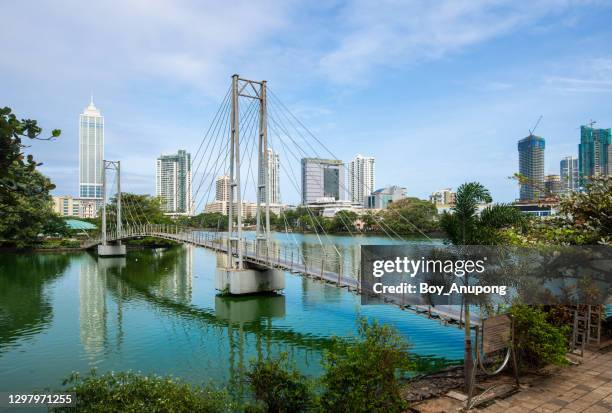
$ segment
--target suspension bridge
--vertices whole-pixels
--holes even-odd
[[[294,167],[307,158],[338,159],[287,107],[269,88],[266,82],[249,80],[233,74],[231,84],[193,158],[194,205],[192,210],[200,211],[215,201],[227,223],[227,231],[211,231],[150,222],[146,213],[139,204],[121,196],[121,167],[119,161],[103,161],[103,191],[101,236],[88,242],[86,248],[96,247],[100,257],[126,255],[125,246],[122,241],[133,238],[152,237],[196,245],[213,251],[217,254],[216,289],[231,294],[247,294],[285,289],[284,272],[295,273],[361,293],[359,268],[346,268],[344,258],[318,218],[320,212],[303,201],[301,206],[306,212],[319,247],[317,253],[307,252],[297,243],[282,208],[279,217],[283,219],[286,239],[292,239],[292,243],[279,243],[271,239],[271,205],[279,202],[278,182],[281,178],[288,183],[304,201],[304,185],[318,185],[321,194],[334,196],[334,201],[341,201],[349,191],[344,182],[345,164],[341,162],[331,181],[321,173],[320,179],[296,174]],[[394,303],[406,308],[461,325],[463,314],[458,306],[410,306]],[[245,200],[249,197],[255,198],[255,235],[253,240],[245,236],[243,218],[247,217]],[[378,215],[372,214],[375,223],[388,239],[401,243],[404,239]],[[355,235],[354,224],[337,214],[350,237]],[[115,191],[113,209],[107,211],[108,191]],[[227,178],[229,188],[225,191],[217,185],[218,177]],[[106,177],[107,170],[115,171],[115,182],[109,186]],[[395,210],[402,220],[426,237],[424,233]],[[366,188],[368,194],[376,188]],[[473,325],[479,324],[474,316]]]

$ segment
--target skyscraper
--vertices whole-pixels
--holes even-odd
[[[610,163],[609,155],[612,151],[610,147],[612,144],[611,129],[597,129],[593,128],[591,123],[591,126],[581,126],[581,140],[579,146],[579,172],[582,185],[585,179],[594,176],[601,175],[605,175],[609,173]]]
[[[268,149],[268,168],[270,191],[270,204],[277,204],[281,202],[280,191],[279,176],[279,172],[280,162],[279,155],[272,150],[273,149]],[[265,204],[266,200],[264,195],[260,201],[260,202]],[[260,172],[263,174],[263,167]]]
[[[192,203],[191,172],[191,155],[184,150],[179,150],[177,154],[167,155],[162,155],[157,159],[156,176],[156,195],[162,199],[162,209],[167,213],[172,214],[191,215],[193,207]]]
[[[230,181],[230,177],[226,175],[217,178],[215,184],[216,184],[215,199],[217,201],[221,201],[228,202],[231,188]]]
[[[315,158],[302,158],[301,163],[302,197],[302,204],[306,205],[315,202],[324,198],[330,198],[336,201],[342,199],[344,184],[344,175],[342,171],[343,163],[339,160],[335,160]]]
[[[359,154],[349,163],[348,172],[349,195],[351,202],[360,204],[361,205],[367,205],[367,197],[374,191],[375,185],[375,159],[372,157],[365,157]]]
[[[100,112],[95,106],[92,98],[89,104],[79,118],[79,197],[84,199],[102,200],[102,180],[104,149],[104,119]]]
[[[564,189],[564,192],[568,192],[578,190],[579,186],[579,176],[578,159],[572,156],[565,156],[560,162],[560,176],[562,185]]]
[[[525,178],[525,182],[521,182],[520,187],[520,201],[533,200],[545,197],[544,178],[544,161],[545,141],[542,137],[531,135],[518,141],[519,163],[519,174]]]

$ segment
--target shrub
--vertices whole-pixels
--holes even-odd
[[[92,413],[105,412],[173,412],[201,412],[206,413],[229,412],[234,410],[225,392],[215,390],[208,386],[199,387],[191,385],[174,378],[137,374],[132,372],[112,373],[97,375],[93,369],[91,374],[84,378],[75,373],[65,380],[64,385],[70,386],[64,391],[76,393],[77,407],[62,407],[55,411]]]
[[[312,405],[313,395],[307,378],[299,373],[295,367],[288,364],[286,354],[282,354],[278,359],[268,359],[251,362],[250,370],[245,375],[256,400],[262,404],[261,409],[256,409],[256,406],[249,406],[250,411],[260,410],[269,412],[282,413],[305,412]]]
[[[526,368],[539,368],[549,364],[553,364],[562,365],[567,363],[565,356],[568,350],[567,337],[569,333],[569,326],[554,326],[547,321],[547,314],[538,307],[519,304],[511,306],[510,312],[514,318],[515,322],[515,343],[518,357],[521,367]]]
[[[326,353],[324,359],[324,374],[322,378],[324,389],[321,398],[321,409],[326,412],[402,412],[408,407],[400,394],[399,375],[411,368],[408,351],[408,344],[392,326],[380,325],[376,322],[369,324],[365,318],[359,318],[359,340],[347,343],[336,339],[331,350]]]

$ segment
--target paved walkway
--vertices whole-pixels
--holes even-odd
[[[523,389],[518,393],[503,400],[499,400],[489,407],[477,410],[478,412],[497,413],[505,412],[510,413],[540,412],[545,413],[550,412],[573,413],[577,412],[594,413],[607,413],[612,412],[612,350],[604,354],[594,353],[585,356],[583,364],[561,369],[551,376],[534,381],[531,387]]]

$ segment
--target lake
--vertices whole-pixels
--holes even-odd
[[[418,371],[435,370],[460,361],[463,356],[463,332],[457,328],[442,325],[439,321],[386,305],[361,305],[360,298],[352,292],[290,273],[286,273],[286,288],[282,294],[234,298],[219,296],[214,287],[217,258],[213,252],[195,246],[182,246],[168,249],[130,250],[126,258],[98,258],[89,252],[0,254],[0,391],[24,391],[61,388],[62,380],[73,371],[86,372],[95,367],[100,372],[126,370],[177,376],[195,383],[212,381],[239,396],[245,392],[241,375],[253,358],[284,352],[306,374],[317,377],[321,372],[320,361],[333,336],[348,337],[356,335],[356,319],[360,315],[393,325],[407,338],[418,363]],[[331,236],[327,241],[335,244],[345,258],[345,271],[350,272],[358,263],[359,244],[386,244],[388,240],[382,237]],[[315,248],[318,242],[314,234],[275,234],[276,240],[290,239],[304,249]],[[440,242],[416,239],[405,242],[421,243]]]

